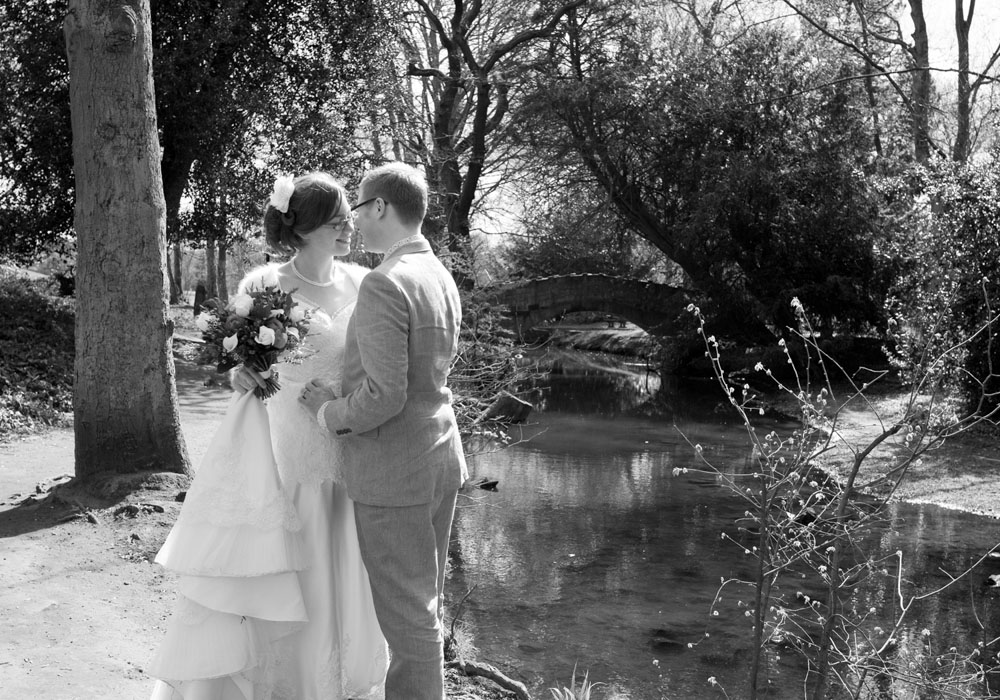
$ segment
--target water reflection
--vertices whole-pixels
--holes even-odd
[[[575,663],[590,671],[591,679],[615,685],[636,699],[719,697],[705,680],[714,675],[736,697],[741,696],[749,654],[749,625],[738,602],[750,591],[727,590],[715,616],[708,614],[721,579],[751,577],[752,560],[720,537],[722,531],[741,537],[732,524],[744,507],[710,477],[691,474],[673,477],[674,467],[694,466],[693,451],[679,433],[707,447],[715,464],[739,468],[746,458],[742,429],[724,414],[717,413],[708,386],[677,392],[669,416],[644,417],[634,409],[649,399],[618,373],[610,378],[592,374],[556,376],[548,387],[536,387],[546,400],[527,431],[532,439],[502,452],[475,456],[469,466],[475,475],[500,479],[498,493],[475,492],[462,499],[455,526],[455,561],[448,588],[453,601],[475,586],[466,604],[465,620],[471,623],[482,658],[527,683],[538,696],[548,696],[546,688],[567,683]],[[945,572],[957,573],[993,544],[996,522],[930,507],[896,506],[891,510],[892,526],[872,535],[872,543],[891,562],[896,549],[903,549],[907,581],[919,582],[919,591],[946,582]],[[986,575],[978,571],[976,577],[917,608],[900,636],[899,657],[926,653],[923,628],[931,629],[933,638],[966,645],[1000,630],[995,602],[979,585]],[[800,697],[801,666],[792,654],[773,658],[769,671],[775,698]],[[859,588],[853,602],[863,610],[875,608],[877,617],[888,620],[895,606],[895,590],[883,584]],[[784,584],[813,595],[819,588],[807,579]],[[626,397],[608,394],[608,386],[626,387]]]

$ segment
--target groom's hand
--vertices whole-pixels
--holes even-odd
[[[328,382],[314,378],[303,387],[299,400],[309,411],[313,415],[315,415],[324,402],[337,399],[336,393]]]

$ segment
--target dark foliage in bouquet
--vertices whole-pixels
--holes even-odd
[[[291,355],[300,346],[309,328],[309,312],[300,308],[290,293],[270,286],[233,296],[226,305],[216,298],[207,300],[204,304],[205,310],[195,319],[205,341],[198,359],[201,364],[215,365],[218,372],[225,372],[243,364],[266,377],[266,387],[257,387],[254,392],[261,400],[273,396],[280,387],[277,373],[272,367],[284,355]]]

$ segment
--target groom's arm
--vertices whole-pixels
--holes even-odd
[[[380,426],[403,409],[407,396],[407,387],[410,317],[408,300],[396,283],[382,272],[374,271],[365,276],[360,288],[355,309],[355,329],[365,378],[358,388],[346,396],[329,402],[324,411],[325,426],[333,433],[341,436],[366,432]]]

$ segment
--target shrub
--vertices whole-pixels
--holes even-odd
[[[53,295],[47,282],[33,281],[9,272],[0,272],[0,307],[3,311],[0,329],[0,441],[31,432],[42,426],[68,425],[71,417],[74,364],[74,330],[75,314],[73,301]]]
[[[975,333],[994,312],[991,306],[1000,295],[1000,280],[996,279],[1000,263],[1000,175],[995,157],[990,163],[940,163],[910,172],[883,187],[885,196],[906,210],[886,254],[897,261],[897,280],[890,303],[890,332],[896,344],[898,366],[912,368],[923,377],[963,390],[968,407],[988,412],[1000,405],[1000,387],[995,368],[1000,367],[1000,350],[990,333]],[[929,358],[938,358],[967,339],[965,350],[948,354],[948,362],[928,366]]]

